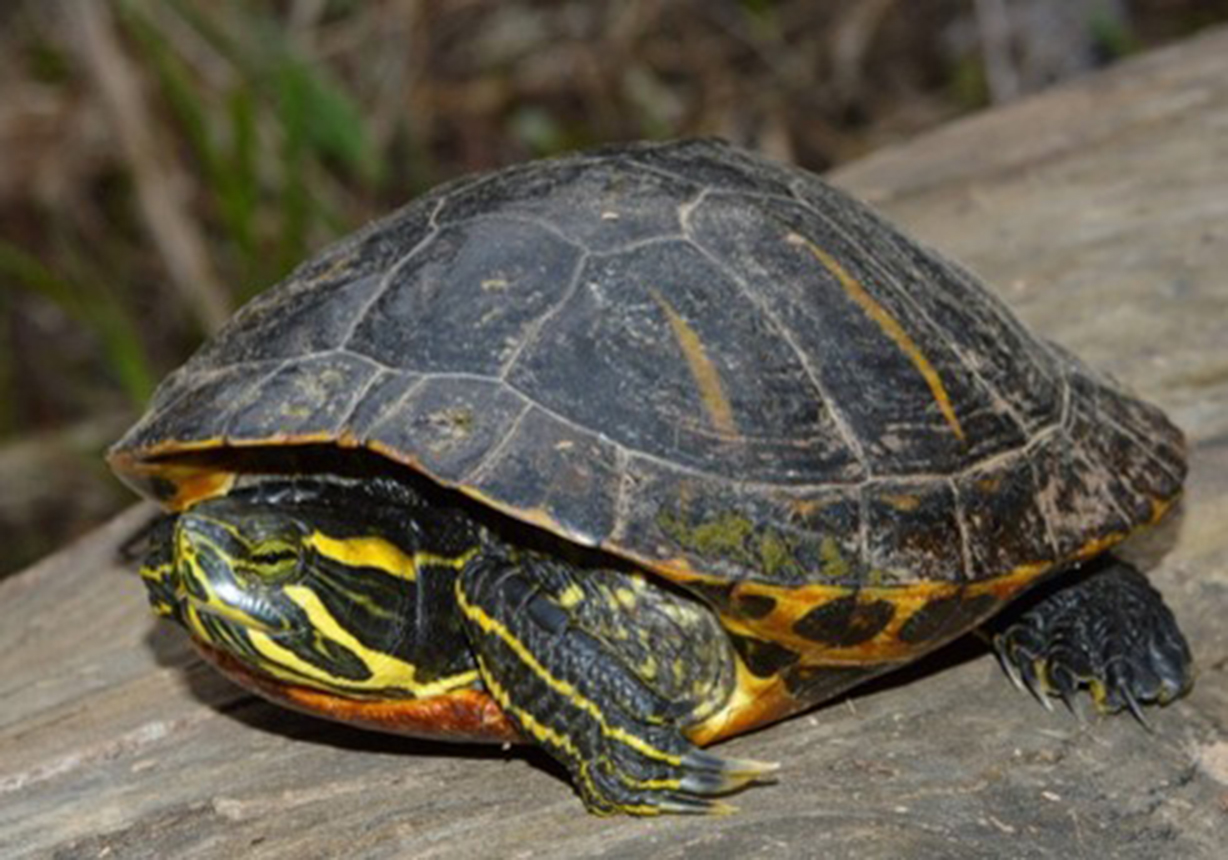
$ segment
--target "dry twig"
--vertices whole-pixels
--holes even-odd
[[[95,83],[132,174],[143,219],[173,283],[207,331],[217,330],[229,315],[228,296],[210,261],[204,240],[193,224],[182,193],[191,186],[189,178],[158,143],[137,72],[116,37],[108,3],[69,2],[61,10],[75,28],[82,57]]]

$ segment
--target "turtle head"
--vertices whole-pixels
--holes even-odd
[[[304,539],[310,532],[308,525],[292,514],[223,498],[202,503],[178,517],[172,534],[173,560],[170,585],[177,599],[172,614],[194,634],[216,647],[222,647],[229,634],[259,632],[273,637],[291,635],[303,619],[294,610],[295,589],[310,590],[314,563]],[[151,598],[164,597],[151,586]]]
[[[417,670],[403,652],[420,638],[407,628],[415,621],[416,558],[379,527],[380,518],[367,510],[337,503],[336,498],[315,498],[263,490],[202,501],[161,525],[142,572],[154,611],[183,625],[196,640],[280,681],[350,695],[396,695],[398,690],[414,690]]]

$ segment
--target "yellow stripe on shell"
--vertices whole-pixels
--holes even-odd
[[[736,436],[738,432],[731,404],[726,395],[716,366],[709,357],[698,334],[674,308],[655,290],[650,290],[650,294],[663,310],[686,361],[699,392],[701,401],[714,429],[726,436]]]
[[[858,280],[851,275],[832,255],[809,240],[795,233],[791,233],[785,238],[788,243],[806,248],[837,281],[847,294],[863,311],[900,349],[913,364],[926,382],[944,418],[957,438],[963,442],[965,435],[940,376],[916,343],[891,313],[875,300]]]

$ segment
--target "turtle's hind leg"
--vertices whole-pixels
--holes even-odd
[[[1079,688],[1088,689],[1099,712],[1112,713],[1127,709],[1146,726],[1142,705],[1168,703],[1188,690],[1193,679],[1191,653],[1171,611],[1143,574],[1130,565],[1110,556],[1095,561],[1077,580],[1043,594],[1036,603],[1008,621],[993,643],[1005,670],[1018,685],[1027,687],[1048,708],[1048,695],[1060,696],[1068,705]]]
[[[589,810],[598,813],[722,812],[731,808],[713,798],[737,789],[775,769],[772,764],[724,759],[698,749],[687,739],[684,729],[722,706],[732,693],[735,675],[732,647],[711,611],[633,573],[575,567],[565,562],[528,553],[508,558],[495,554],[476,557],[456,580],[457,598],[487,688],[518,728],[566,766]]]

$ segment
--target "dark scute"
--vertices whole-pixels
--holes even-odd
[[[829,700],[875,676],[896,668],[891,664],[878,663],[866,666],[835,666],[797,667],[786,672],[786,683],[793,696],[801,703],[812,704]]]
[[[1182,432],[1157,407],[1134,398],[1104,383],[1094,383],[1098,413],[1107,431],[1115,437],[1114,446],[1121,450],[1129,439],[1131,450],[1123,451],[1121,459],[1132,485],[1154,498],[1169,498],[1178,492],[1187,473],[1186,446]]]
[[[1035,465],[1040,496],[1046,507],[1048,520],[1059,556],[1069,556],[1093,540],[1128,531],[1131,524],[1114,503],[1110,483],[1115,481],[1106,468],[1079,440],[1096,431],[1076,409],[1072,415],[1069,428],[1045,440],[1030,453]]]
[[[305,359],[287,364],[248,390],[247,395],[234,404],[224,432],[229,440],[256,441],[281,435],[296,436],[311,435],[335,437],[367,384],[377,372],[368,362],[341,353]]]
[[[270,358],[305,356],[342,346],[342,341],[352,329],[358,313],[379,288],[385,275],[431,234],[430,216],[435,201],[429,196],[396,211],[331,246],[296,269],[284,280],[247,303],[192,361],[192,367],[205,368]]]
[[[512,220],[479,219],[445,227],[410,259],[390,274],[386,285],[363,318],[347,345],[351,351],[370,356],[386,365],[421,372],[459,372],[495,376],[512,357],[535,324],[560,303],[573,283],[581,251],[540,226]]]
[[[969,598],[961,593],[929,601],[910,617],[900,629],[899,638],[909,644],[920,644],[939,641],[969,629],[987,616],[999,601],[992,595],[986,594]]]
[[[364,437],[415,459],[432,476],[451,483],[459,483],[501,443],[520,414],[527,408],[526,401],[510,389],[493,380],[458,378],[428,378],[400,400],[390,404],[364,432]]]
[[[713,477],[688,473],[654,460],[633,455],[627,459],[624,488],[624,516],[612,540],[619,546],[646,558],[683,558],[696,570],[737,580],[747,579],[784,585],[856,585],[865,581],[866,569],[859,546],[859,492],[842,489],[807,490],[799,493],[769,492]]]
[[[740,616],[750,619],[761,619],[771,614],[778,602],[768,595],[748,594],[738,594],[736,598],[735,609]]]
[[[1040,505],[1032,464],[1026,455],[1018,455],[966,474],[956,484],[962,507],[971,563],[972,579],[983,579],[1006,574],[1023,565],[1049,562],[1055,560],[1056,550],[1048,540],[1048,530]]]
[[[895,608],[891,602],[881,600],[864,601],[855,595],[835,599],[815,607],[794,624],[793,632],[807,639],[834,647],[852,647],[868,641],[880,633],[894,616]]]
[[[247,306],[193,359],[192,367],[196,369],[214,368],[269,359],[306,357],[342,347],[358,312],[381,287],[382,272],[353,280],[338,283],[329,281],[292,290],[293,296],[270,292],[268,301],[257,300]]]
[[[138,450],[171,440],[182,444],[220,439],[232,406],[245,401],[262,380],[281,363],[274,361],[250,365],[231,366],[217,372],[194,374],[176,373],[160,386],[149,409],[138,423],[132,427],[116,446],[116,450]]]
[[[340,285],[373,275],[383,275],[420,245],[434,231],[430,218],[438,202],[437,193],[431,193],[369,224],[353,234],[335,243],[296,269],[276,291],[283,298],[295,297],[302,291],[316,289],[323,285]]]
[[[973,370],[978,359],[950,340],[945,325],[923,314],[914,296],[933,288],[906,258],[893,258],[874,243],[858,244],[842,228],[843,217],[854,210],[853,203],[832,191],[829,209],[819,213],[796,202],[771,199],[746,201],[718,194],[703,200],[692,215],[695,240],[745,282],[763,310],[775,320],[801,352],[825,394],[878,474],[950,474],[981,458],[1021,446],[1026,438],[1017,423],[997,405],[990,390]],[[903,346],[817,257],[810,245],[828,254],[911,340],[912,348]],[[944,414],[938,398],[918,364],[919,353],[939,379],[960,426],[962,440]],[[1000,328],[1003,323],[991,315],[977,324]],[[950,289],[970,289],[951,284]]]
[[[958,581],[966,579],[962,549],[963,542],[959,525],[954,493],[946,481],[931,481],[917,482],[878,481],[868,488],[866,506],[869,564],[888,581],[898,583],[917,581]]]
[[[681,234],[680,207],[701,190],[695,182],[641,170],[624,158],[580,158],[560,159],[540,164],[532,171],[519,170],[487,179],[449,197],[440,214],[440,223],[453,223],[469,219],[495,216],[527,218],[547,224],[590,251],[605,252],[634,242]]]
[[[564,535],[584,545],[595,545],[609,535],[614,525],[615,503],[620,479],[614,446],[600,436],[567,425],[536,407],[531,407],[499,449],[494,459],[483,464],[469,479],[477,490],[520,510],[541,512],[560,526]]]
[[[590,260],[582,272],[580,290],[546,325],[512,370],[509,380],[530,397],[584,427],[598,429],[627,448],[693,467],[750,480],[787,484],[857,480],[862,471],[835,426],[829,409],[809,380],[804,364],[731,277],[686,242],[669,242]],[[697,338],[706,360],[715,371],[734,426],[726,429],[710,407],[670,315],[676,314]]]
[[[788,505],[788,522],[791,532],[797,535],[793,543],[800,565],[810,574],[807,580],[831,585],[852,586],[864,584],[867,571],[861,545],[862,494],[860,489],[835,487],[830,489],[800,493]]]
[[[687,583],[687,590],[698,596],[710,606],[720,611],[729,611],[732,606],[732,593],[735,583],[731,581],[727,583],[700,582]]]
[[[360,441],[367,442],[372,438],[372,430],[400,407],[408,392],[422,382],[422,375],[385,369],[380,369],[349,416],[344,431]]]
[[[717,139],[701,139],[681,142],[667,146],[643,148],[627,152],[628,159],[691,181],[711,190],[744,192],[757,195],[772,194],[785,198],[790,197],[790,184],[805,174],[793,168],[753,157]]]
[[[1117,480],[1113,494],[1120,508],[1138,524],[1151,518],[1153,501],[1170,499],[1178,492],[1186,470],[1180,432],[1156,409],[1138,403],[1132,410],[1125,404],[1123,396],[1104,383],[1079,373],[1072,377],[1072,395],[1078,411],[1087,413],[1089,422],[1095,424],[1096,432],[1083,440]]]
[[[730,634],[730,639],[748,670],[757,677],[769,677],[778,673],[783,669],[796,663],[800,658],[798,654],[772,642],[756,638]]]
[[[837,213],[834,225],[871,259],[879,271],[891,274],[916,309],[940,324],[936,335],[947,341],[969,370],[974,370],[989,388],[1012,408],[1028,435],[1057,421],[1061,397],[1060,372],[1052,356],[994,293],[983,288],[973,275],[935,250],[919,244],[867,206],[813,176],[804,176],[793,188],[799,198],[819,213]],[[913,338],[923,344],[931,342],[929,338]],[[900,322],[911,323],[913,314]]]

